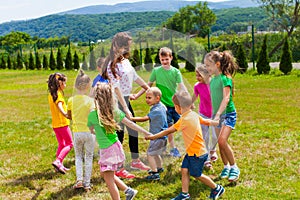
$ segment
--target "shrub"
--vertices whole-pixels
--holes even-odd
[[[265,73],[263,74],[268,74],[270,70],[269,59],[267,51],[267,35],[265,35],[261,49],[258,57],[257,66],[256,66],[257,68],[257,72],[260,74]]]
[[[283,50],[282,48],[282,53],[279,66],[279,70],[285,74],[285,75],[291,72],[292,68],[293,68],[292,63],[292,56],[287,36],[286,36],[284,41]]]

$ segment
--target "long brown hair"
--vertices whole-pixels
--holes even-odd
[[[66,76],[64,74],[56,72],[57,73],[50,74],[47,82],[48,84],[48,90],[50,93],[52,97],[54,103],[57,100],[58,96],[57,92],[60,88],[60,82],[65,82],[66,80]]]
[[[111,84],[103,83],[98,83],[96,87],[95,102],[99,123],[101,123],[104,127],[107,133],[114,133],[115,130],[120,130],[120,127],[114,118],[114,114],[113,114],[116,104]]]
[[[122,61],[123,58],[124,60],[124,55],[128,55],[130,50],[129,49],[129,41],[133,40],[132,39],[132,37],[126,32],[119,32],[113,37],[109,55],[105,60],[102,72],[102,77],[106,79],[108,79],[107,70],[108,65],[110,65],[111,70],[114,77],[117,78],[116,64]]]

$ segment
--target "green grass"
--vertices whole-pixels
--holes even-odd
[[[300,168],[299,146],[300,142],[300,91],[299,84],[300,80],[299,71],[294,71],[290,76],[282,76],[277,72],[261,76],[248,74],[235,76],[235,93],[234,100],[238,115],[238,123],[229,140],[235,153],[236,158],[241,171],[241,176],[236,185],[230,184],[225,180],[216,180],[216,182],[225,186],[226,192],[222,198],[230,200],[251,199],[300,199],[300,188],[299,184]],[[50,163],[54,160],[57,142],[51,126],[51,118],[47,100],[47,86],[46,81],[51,71],[23,71],[1,70],[0,89],[1,100],[0,105],[0,131],[1,135],[0,146],[0,199],[111,199],[104,182],[100,177],[99,168],[97,164],[98,157],[95,156],[92,180],[94,187],[91,192],[75,191],[71,188],[75,181],[74,150],[67,156],[65,165],[71,167],[71,171],[65,175],[55,173]],[[132,171],[138,178],[132,180],[124,180],[128,185],[139,190],[136,199],[170,199],[179,193],[181,189],[180,172],[180,160],[165,157],[165,170],[159,182],[148,182],[142,179],[147,175],[146,172]],[[190,187],[190,192],[192,199],[205,199],[209,194],[209,188],[191,178]],[[142,96],[139,100],[132,102],[137,116],[145,116],[149,110]],[[78,72],[64,71],[68,78],[67,88],[65,92],[66,99],[73,94],[73,83]],[[191,92],[196,79],[194,73],[183,73],[184,80]],[[214,165],[214,171],[204,172],[212,177],[216,177],[222,169],[220,158]],[[148,142],[141,137],[140,142],[141,158],[146,161],[146,150]],[[182,143],[180,134],[175,134],[176,142],[179,147]],[[145,72],[138,72],[147,81],[150,74]],[[124,149],[128,152],[127,138],[125,138]],[[140,123],[144,128],[148,129],[148,123]],[[127,152],[127,168],[130,160]],[[89,73],[93,78],[97,73]],[[121,198],[125,199],[122,191]]]

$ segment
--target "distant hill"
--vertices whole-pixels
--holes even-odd
[[[172,0],[153,0],[151,1],[145,1],[130,3],[121,3],[113,5],[98,5],[90,6],[72,10],[59,13],[57,14],[80,14],[78,15],[87,14],[101,14],[110,13],[131,12],[135,12],[158,11],[173,11],[173,12],[177,11],[182,7],[189,5],[196,5],[199,1]],[[252,0],[232,0],[220,2],[208,2],[208,7],[211,9],[220,9],[237,7],[241,8],[252,7],[256,7],[259,5]]]
[[[159,26],[174,14],[178,9],[187,5],[194,5],[199,1],[188,1],[164,0],[162,1],[148,1],[132,3],[123,3],[109,6],[105,5],[90,6],[65,12],[30,20],[8,22],[0,24],[0,36],[5,35],[13,31],[19,31],[28,33],[33,37],[44,38],[68,36],[74,41],[83,41],[103,39],[111,37],[117,32],[138,29],[142,29],[148,27],[155,27]],[[218,18],[217,23],[212,29],[214,31],[226,31],[232,23],[242,22],[245,24],[252,21],[257,23],[265,17],[264,13],[258,8],[248,8],[258,6],[251,0],[233,0],[216,3],[208,2],[209,7],[214,10]]]

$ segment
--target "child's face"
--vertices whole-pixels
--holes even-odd
[[[201,83],[205,83],[205,80],[204,79],[199,72],[196,72],[196,77],[197,81]]]
[[[208,59],[205,59],[204,62],[205,66],[206,64],[206,69],[207,69],[210,75],[219,75],[220,73],[219,69],[220,63],[221,62],[218,62],[214,63],[214,62]]]
[[[63,90],[66,88],[66,84],[67,80],[65,77],[65,81],[59,81],[60,89]]]
[[[172,57],[173,56],[161,56],[160,54],[159,58],[162,66],[165,67],[169,67],[171,65]]]
[[[151,92],[146,92],[146,103],[150,106],[157,104],[160,100],[160,97],[158,96],[153,96],[155,95]]]
[[[181,109],[181,107],[180,106],[175,104],[174,107],[175,105],[175,110],[180,116],[182,114]]]

